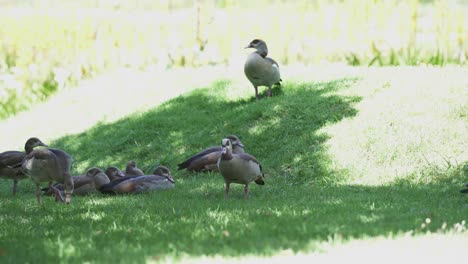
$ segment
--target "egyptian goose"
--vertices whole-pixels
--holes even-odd
[[[92,193],[96,193],[101,186],[110,182],[108,176],[100,168],[95,167],[88,169],[85,175],[74,176],[73,178],[74,186],[73,195],[87,195]],[[56,188],[62,192],[64,191],[64,184],[58,183],[53,185]],[[41,189],[47,194],[52,195],[53,193],[52,189],[46,188]]]
[[[121,171],[121,170],[114,166],[111,166],[106,169],[105,173],[108,177],[110,181],[115,181],[113,180],[119,179],[125,176],[124,172]]]
[[[158,166],[154,171],[152,175],[134,176],[126,176],[116,180],[112,181],[108,184],[102,185],[99,191],[106,194],[135,194],[153,191],[154,190],[159,190],[173,188],[175,183],[172,177],[168,168],[164,166]]]
[[[27,140],[24,148],[26,152],[16,151],[6,151],[0,154],[0,178],[9,179],[13,179],[13,195],[16,195],[18,181],[28,177],[21,171],[21,167],[16,165],[20,164],[26,155],[32,152],[35,147],[41,146],[48,147],[42,141],[35,137],[32,137]]]
[[[208,171],[218,171],[217,162],[220,156],[221,156],[222,148],[221,146],[214,146],[206,149],[192,156],[183,162],[178,165],[178,170],[186,169],[189,171],[203,172]],[[237,154],[244,153],[244,146],[241,142],[238,137],[234,135],[227,136],[231,141],[233,152]]]
[[[244,193],[244,197],[248,199],[249,187],[250,182],[254,181],[260,185],[264,185],[264,176],[262,172],[262,168],[256,158],[246,153],[236,154],[232,153],[232,144],[229,138],[222,139],[222,153],[217,163],[219,171],[224,178],[226,186],[225,189],[225,198],[228,198],[229,189],[231,183],[245,184]]]
[[[45,181],[49,182],[49,187],[55,194],[56,201],[59,200],[64,201],[60,191],[51,184],[54,182],[64,183],[65,201],[68,205],[71,201],[71,196],[73,191],[74,185],[72,177],[70,173],[71,167],[73,160],[71,156],[64,151],[59,149],[48,148],[46,149],[36,149],[24,157],[21,165],[23,172],[31,178],[36,183],[36,195],[38,203],[41,204],[41,196],[40,183]]]
[[[125,172],[125,176],[140,176],[144,175],[143,171],[138,168],[137,169],[136,162],[134,161],[129,161],[127,164]]]
[[[280,84],[281,79],[280,74],[279,66],[277,62],[267,56],[268,54],[268,49],[266,44],[263,40],[257,39],[253,39],[246,48],[253,48],[257,50],[248,56],[246,61],[244,65],[244,72],[246,76],[252,84],[254,86],[256,99],[259,100],[258,91],[258,86],[264,86],[268,87],[268,97],[271,97],[271,92],[272,86],[276,84]]]

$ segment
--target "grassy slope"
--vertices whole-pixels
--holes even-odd
[[[467,70],[462,68],[393,68],[371,69],[326,66],[322,68],[287,68],[283,69],[286,82],[282,90],[274,90],[274,98],[252,101],[253,90],[242,76],[229,70],[219,70],[214,76],[198,71],[175,74],[173,78],[137,79],[139,90],[121,81],[122,75],[112,78],[119,89],[108,91],[106,87],[82,88],[54,98],[50,102],[1,125],[2,132],[10,130],[9,138],[0,138],[2,149],[14,144],[21,146],[25,137],[35,130],[53,146],[66,149],[75,159],[74,171],[78,174],[91,166],[123,165],[130,159],[135,159],[147,173],[158,164],[169,165],[177,181],[177,188],[171,191],[128,197],[75,197],[70,206],[62,206],[46,198],[43,207],[36,206],[31,181],[21,181],[18,198],[11,198],[11,182],[0,181],[0,257],[7,262],[26,262],[34,259],[63,260],[67,262],[108,261],[140,262],[171,257],[270,255],[279,253],[286,249],[297,251],[323,250],[324,243],[339,244],[355,240],[399,237],[405,233],[422,235],[429,231],[437,231],[456,243],[466,242],[467,197],[458,193],[461,183],[468,181],[466,144],[467,140],[466,107]],[[207,146],[218,144],[222,137],[232,133],[240,136],[248,152],[256,156],[270,175],[265,186],[252,186],[250,200],[242,200],[242,187],[235,186],[228,201],[223,200],[223,181],[218,174],[191,174],[175,171],[176,164],[189,155]],[[83,117],[83,109],[89,109],[88,121],[76,128],[73,123],[56,118],[64,112],[50,111],[62,106],[74,122]],[[81,98],[76,96],[81,89],[103,94],[98,101],[106,105],[111,102],[108,107],[98,107],[85,92]],[[29,118],[35,119],[45,113],[51,114],[50,122],[24,122]],[[167,98],[198,87],[204,88],[164,102],[157,98]],[[440,250],[450,246],[445,241],[437,244]],[[154,90],[156,79],[158,87],[164,85],[166,89]],[[432,222],[423,227],[427,218]]]

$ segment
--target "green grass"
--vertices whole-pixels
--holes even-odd
[[[232,64],[245,59],[245,47],[253,38],[264,38],[269,46],[270,55],[281,64],[319,64],[325,62],[335,62],[356,65],[428,65],[465,64],[468,53],[467,33],[468,17],[463,15],[468,12],[467,1],[420,1],[416,0],[406,1],[397,0],[352,2],[331,0],[311,1],[306,0],[290,2],[278,1],[258,1],[254,3],[242,1],[118,1],[46,1],[1,1],[0,6],[0,61],[0,121],[12,117],[15,113],[28,110],[31,104],[43,101],[58,90],[64,90],[80,81],[117,67],[129,67],[135,69],[142,69],[157,65],[162,68]]]
[[[73,263],[92,262],[113,262],[136,263],[178,260],[193,261],[207,256],[215,258],[264,257],[280,255],[290,250],[299,254],[333,251],[334,247],[364,241],[375,242],[406,238],[412,241],[431,241],[433,232],[447,240],[436,243],[437,250],[445,252],[454,247],[451,243],[466,243],[467,196],[459,193],[463,183],[468,182],[466,109],[466,69],[456,67],[434,68],[390,68],[374,69],[341,67],[283,67],[285,83],[282,88],[274,89],[272,98],[268,99],[254,100],[252,89],[240,74],[211,76],[203,74],[208,84],[194,90],[191,78],[200,74],[199,70],[185,71],[186,87],[187,92],[179,96],[170,92],[180,85],[167,81],[159,96],[165,97],[164,90],[173,97],[159,104],[152,85],[138,85],[138,99],[154,95],[155,107],[139,108],[138,103],[130,102],[122,118],[105,119],[114,109],[95,106],[92,100],[89,106],[96,117],[92,124],[78,132],[69,133],[70,124],[55,118],[57,109],[71,107],[75,112],[66,112],[70,118],[79,121],[83,108],[70,106],[71,102],[78,105],[90,99],[85,95],[79,99],[73,94],[60,94],[47,103],[19,116],[17,121],[0,125],[1,131],[9,131],[9,138],[0,138],[0,146],[22,146],[25,134],[47,135],[49,145],[67,150],[75,160],[73,170],[76,175],[93,166],[123,165],[132,158],[148,173],[158,164],[169,165],[176,180],[176,189],[135,196],[106,197],[101,195],[74,197],[70,206],[55,203],[51,197],[45,197],[43,206],[36,205],[32,181],[20,181],[18,197],[11,197],[11,181],[0,181],[0,262],[5,263],[22,263],[35,261]],[[176,164],[192,154],[208,146],[219,144],[222,137],[229,134],[239,135],[248,152],[257,157],[268,175],[265,186],[252,185],[250,199],[243,199],[242,185],[233,186],[229,200],[223,199],[224,183],[220,174],[193,174],[175,170]],[[107,95],[106,100],[119,102],[126,89],[133,92],[134,87],[122,87]],[[28,122],[28,117],[34,120],[49,110],[50,122]]]

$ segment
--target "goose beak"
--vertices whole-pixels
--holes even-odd
[[[243,148],[244,148],[244,146],[241,142],[237,142],[237,145]]]
[[[174,179],[170,176],[165,177],[172,183],[175,183]]]
[[[226,154],[227,153],[227,149],[228,148],[224,147],[222,149],[222,154]]]
[[[249,46],[244,47],[244,49],[251,48],[253,48],[251,44],[247,45]]]
[[[72,194],[68,193],[67,192],[65,200],[66,204],[70,204],[71,202],[71,195]]]

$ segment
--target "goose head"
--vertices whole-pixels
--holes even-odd
[[[28,155],[34,148],[40,146],[47,147],[49,147],[45,144],[39,139],[35,137],[32,137],[28,139],[25,144],[25,150]]]
[[[233,147],[241,147],[243,150],[244,146],[238,137],[234,135],[230,135],[226,138],[230,140]]]
[[[245,48],[252,48],[256,49],[256,52],[263,57],[266,57],[268,53],[268,49],[266,44],[265,41],[264,41],[260,39],[255,39],[251,41]]]
[[[110,181],[108,177],[100,168],[94,167],[88,170],[86,174],[87,176],[92,178],[93,179],[95,184],[95,188],[98,189],[103,185],[109,183]]]
[[[166,167],[161,165],[157,167],[156,167],[153,173],[153,175],[157,175],[162,176],[166,178],[171,182],[174,183],[174,178],[173,180],[170,170]]]
[[[112,166],[106,169],[105,173],[111,181],[124,177],[125,175],[121,170],[116,167]]]
[[[68,176],[69,177],[65,177],[64,182],[65,204],[70,204],[71,200],[71,197],[74,189],[74,185],[72,177],[67,172]]]
[[[232,156],[232,144],[230,139],[228,138],[224,138],[222,141],[222,157],[224,157],[228,158]]]

